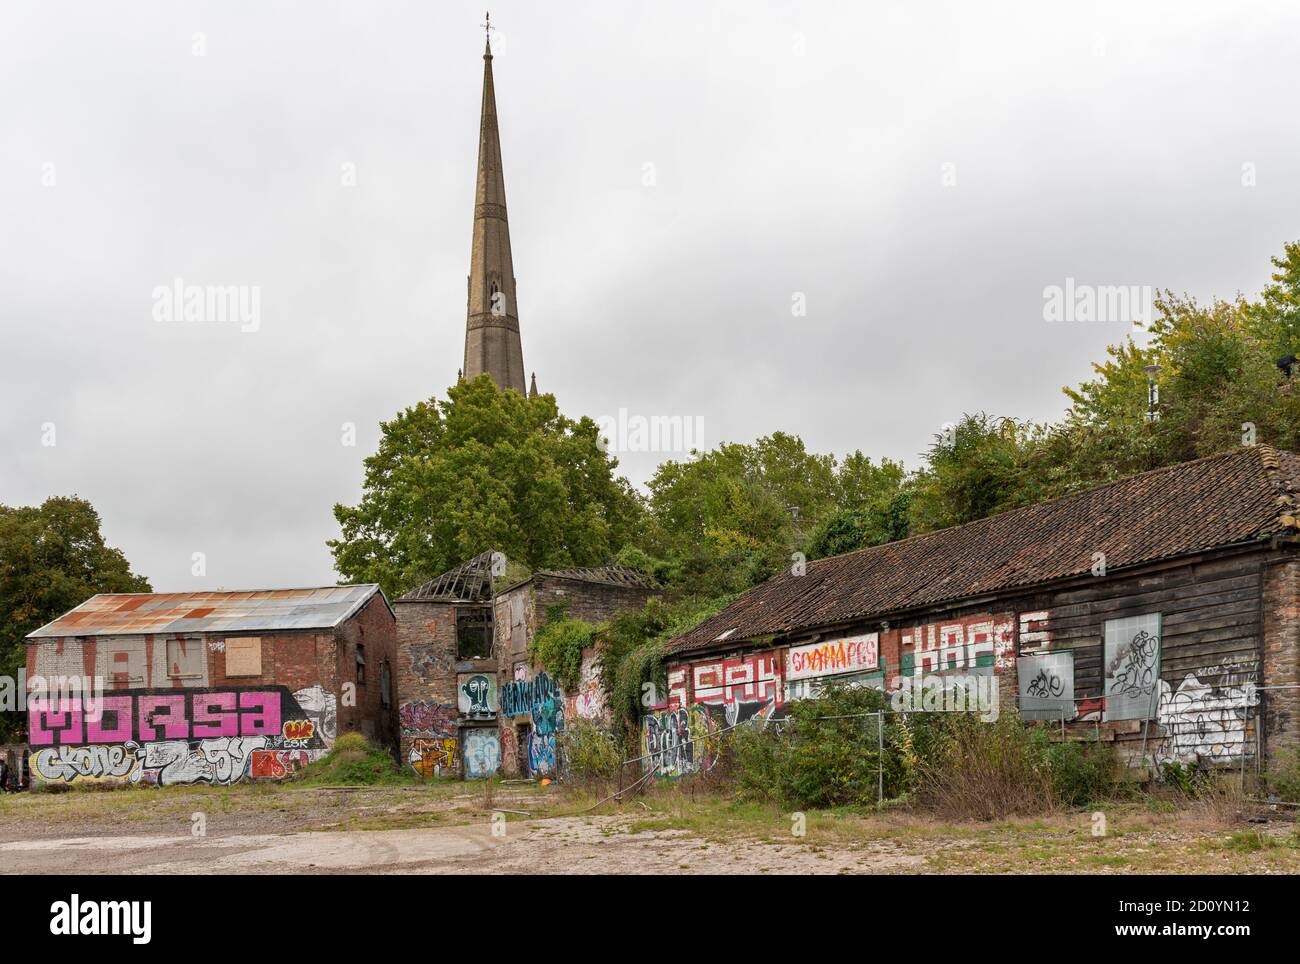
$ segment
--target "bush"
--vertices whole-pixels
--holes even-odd
[[[575,719],[567,722],[561,737],[566,776],[578,782],[593,782],[615,779],[624,757],[623,748],[613,734],[603,729],[591,720]]]
[[[1114,795],[1119,784],[1118,764],[1110,748],[1094,743],[1053,742],[1047,729],[1028,727],[1014,714],[989,724],[973,714],[934,712],[890,713],[887,695],[873,688],[841,686],[828,687],[818,698],[788,704],[788,718],[763,727],[741,726],[731,733],[726,755],[732,765],[738,789],[746,796],[802,808],[876,805],[883,785],[883,801],[913,797],[918,804],[948,819],[998,819],[1017,814],[1041,813],[1057,806],[1078,807]],[[882,761],[876,719],[869,714],[885,709]]]
[[[1266,778],[1266,787],[1269,794],[1285,802],[1300,803],[1300,747],[1292,747],[1283,751],[1272,764]]]
[[[993,723],[982,723],[976,716],[967,714],[947,714],[945,732],[937,744],[933,757],[918,761],[916,794],[918,802],[946,819],[1000,819],[1011,815],[1039,813],[1051,809],[1053,802],[1052,775],[1048,756],[1036,744],[1018,717],[1006,714]]]
[[[1114,752],[1109,748],[1098,743],[1068,742],[1051,742],[1047,731],[1041,727],[1032,731],[1032,737],[1046,755],[1051,776],[1053,800],[1056,804],[1068,807],[1079,807],[1114,796],[1119,786],[1119,764]]]
[[[805,808],[877,805],[882,777],[877,718],[868,715],[888,708],[886,695],[870,687],[831,687],[817,699],[796,701],[787,706],[788,719],[759,728],[746,726],[737,729],[730,747],[739,786],[747,795]],[[893,797],[902,792],[906,772],[900,754],[890,751],[892,726],[886,721],[887,743],[883,760],[885,797]]]
[[[378,785],[396,785],[414,782],[416,777],[411,770],[399,766],[389,751],[371,744],[360,733],[344,733],[336,739],[332,748],[320,759],[310,764],[299,773],[295,780],[313,785],[367,786]]]
[[[565,691],[576,690],[580,682],[583,651],[595,645],[596,637],[603,627],[579,619],[566,617],[567,604],[548,607],[546,621],[539,627],[530,643],[530,655],[535,662],[540,663]]]

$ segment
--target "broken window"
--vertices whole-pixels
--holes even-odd
[[[391,670],[388,662],[386,659],[381,662],[380,673],[380,696],[381,704],[384,708],[391,706]]]
[[[456,611],[457,659],[489,658],[492,650],[492,622],[490,607],[461,607]]]
[[[365,686],[365,665],[364,644],[357,644],[355,653],[356,675],[356,682],[358,686]]]

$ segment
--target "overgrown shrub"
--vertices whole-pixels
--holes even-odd
[[[1188,799],[1198,799],[1209,785],[1208,776],[1193,764],[1176,761],[1170,761],[1159,764],[1160,782],[1175,790]]]
[[[593,721],[579,718],[567,722],[562,735],[566,777],[580,783],[601,781],[614,779],[624,758],[624,747],[614,734],[602,728]]]
[[[667,602],[655,596],[643,608],[622,613],[604,628],[601,665],[603,687],[608,696],[614,727],[632,736],[639,732],[641,716],[651,704],[662,702],[667,695],[662,663],[665,644],[719,611],[733,600],[733,596],[713,598],[690,597]],[[653,699],[646,703],[646,684],[653,687]]]
[[[404,784],[414,782],[415,776],[409,768],[400,767],[388,751],[370,743],[361,734],[353,732],[338,736],[329,752],[300,771],[296,779],[300,782],[315,785],[363,786]]]
[[[875,689],[858,687],[831,687],[817,699],[795,701],[787,706],[787,719],[761,728],[745,726],[736,729],[732,746],[737,782],[745,794],[806,808],[863,805],[876,806],[882,779],[879,722],[873,713],[888,709],[887,696]],[[885,716],[886,748],[883,758],[884,797],[895,797],[903,791],[906,771],[901,754],[890,751],[894,737],[888,715]]]
[[[562,689],[570,692],[576,690],[581,678],[581,667],[584,650],[594,645],[597,636],[605,627],[567,616],[567,604],[559,604],[547,608],[547,619],[537,630],[529,644],[530,656],[556,680]]]
[[[1054,801],[1051,762],[1017,717],[1003,714],[996,722],[984,723],[972,714],[946,714],[944,732],[931,758],[918,761],[916,793],[917,802],[943,818],[992,820],[1020,814],[1038,813],[1051,809]]]
[[[1267,792],[1282,801],[1300,803],[1300,747],[1291,747],[1279,753],[1271,765],[1265,781]]]
[[[1034,728],[1030,736],[1046,756],[1051,777],[1053,799],[1056,804],[1067,807],[1079,807],[1114,796],[1120,787],[1118,759],[1112,749],[1096,742],[1053,742],[1045,728]]]

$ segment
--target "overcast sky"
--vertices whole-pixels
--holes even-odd
[[[1286,3],[798,2],[515,3],[494,4],[494,63],[525,364],[568,413],[699,416],[707,446],[783,430],[801,435],[813,450],[895,457],[914,467],[933,434],[968,410],[1049,420],[1063,412],[1062,385],[1077,383],[1129,327],[1124,321],[1048,324],[1042,315],[1047,285],[1154,285],[1205,297],[1257,292],[1283,242],[1300,238],[1300,125],[1294,124],[1299,9]],[[332,584],[333,503],[354,502],[382,419],[451,385],[461,364],[482,71],[482,2],[41,2],[0,6],[0,504],[20,505],[75,492],[99,508],[106,535],[160,591]],[[155,290],[177,280],[259,288],[259,323],[155,321]],[[626,455],[622,469],[640,484],[666,454]],[[191,575],[193,552],[206,553],[206,576]],[[356,446],[343,445],[343,423],[356,424]]]

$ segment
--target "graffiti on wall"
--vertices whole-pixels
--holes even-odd
[[[1020,655],[1017,665],[1020,715],[1027,720],[1073,720],[1076,714],[1074,699],[1074,653],[1069,650]]]
[[[904,629],[901,636],[900,658],[903,676],[936,675],[955,673],[967,675],[990,675],[996,669],[1009,669],[1014,663],[1015,621],[1009,616],[993,616],[983,614],[944,622],[936,622]]]
[[[1163,679],[1159,681],[1158,721],[1165,737],[1156,748],[1157,762],[1203,763],[1222,764],[1253,754],[1258,722],[1251,710],[1260,704],[1257,688],[1258,662],[1254,656],[1240,655],[1186,674],[1176,688]]]
[[[527,746],[529,771],[531,775],[546,776],[554,773],[557,765],[557,735],[564,730],[565,711],[563,695],[557,683],[542,670],[529,680],[513,680],[500,690],[501,713],[506,716],[529,715],[531,723]]]
[[[884,688],[884,674],[879,649],[879,635],[874,633],[860,635],[791,647],[787,652],[785,663],[785,701],[814,698],[822,692],[826,684],[832,681],[845,685],[854,686],[864,685]]]
[[[399,721],[402,735],[417,736],[454,737],[458,724],[457,712],[453,707],[431,701],[402,703],[399,709]]]
[[[845,673],[858,673],[879,669],[879,640],[877,632],[833,640],[826,640],[804,645],[791,647],[787,652],[786,663],[786,680],[796,680]]]
[[[283,685],[252,688],[120,691],[98,696],[89,694],[46,699],[34,698],[29,703],[29,736],[34,750],[32,767],[35,778],[44,783],[65,783],[77,780],[140,783],[163,786],[199,783],[228,784],[245,779],[280,778],[327,752],[336,735],[336,698],[317,685],[291,693]]]
[[[501,758],[499,737],[496,729],[486,728],[468,728],[462,731],[463,746],[462,750],[465,768],[465,775],[470,778],[486,778],[496,773],[499,767]]]
[[[209,683],[207,647],[202,639],[160,635],[150,638],[137,636],[115,637],[107,636],[91,639],[69,638],[35,647],[34,675],[51,678],[85,675],[88,663],[94,667],[90,675],[103,679],[108,685],[125,689],[144,689],[166,687],[176,684],[205,688]]]
[[[593,653],[583,656],[580,669],[580,678],[577,692],[566,698],[566,714],[571,717],[601,722],[607,721],[607,706],[604,694],[599,656]]]
[[[784,703],[784,650],[775,650],[729,659],[699,662],[673,668],[668,674],[669,695],[667,709],[678,709],[686,705],[688,697],[687,684],[688,678],[694,703],[717,709],[726,725],[733,726],[756,718],[766,720],[773,718]]]
[[[456,739],[452,737],[412,738],[408,758],[408,762],[417,774],[426,779],[451,772],[455,766]]]
[[[708,712],[699,705],[647,714],[642,721],[641,747],[643,769],[653,769],[657,776],[671,779],[709,769],[712,764],[708,737],[712,731],[712,723]]]
[[[495,674],[484,673],[462,674],[458,677],[458,707],[462,715],[470,717],[486,717],[495,715],[497,703],[497,683]]]
[[[1149,719],[1157,709],[1159,692],[1161,619],[1159,613],[1105,621],[1103,629],[1103,694],[1105,698],[1104,716],[1106,720]]]

